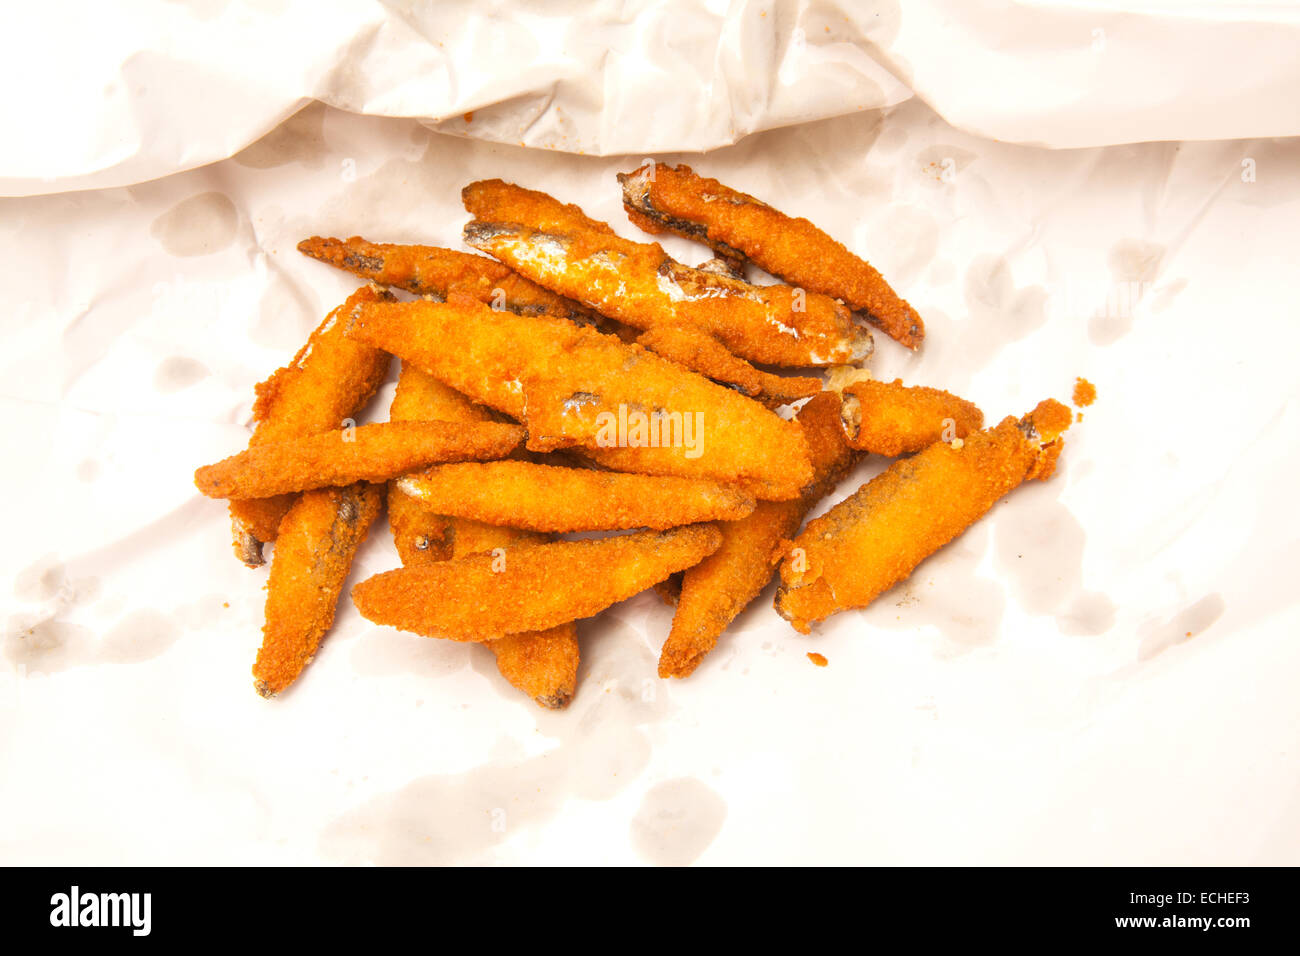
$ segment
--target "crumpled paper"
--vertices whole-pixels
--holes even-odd
[[[654,666],[672,611],[647,592],[579,626],[584,664],[571,709],[544,713],[501,679],[487,651],[370,626],[343,597],[335,627],[296,687],[269,704],[255,695],[249,671],[260,639],[265,576],[234,561],[225,507],[196,494],[191,473],[246,443],[253,385],[285,362],[356,281],[294,251],[312,233],[460,246],[460,187],[496,175],[572,200],[632,238],[613,174],[637,163],[437,134],[418,122],[310,105],[228,160],[131,186],[0,200],[1,401],[8,458],[0,483],[8,507],[0,583],[0,860],[42,864],[503,863],[1026,863],[1145,864],[1295,863],[1300,857],[1300,814],[1293,762],[1299,725],[1294,476],[1300,469],[1294,263],[1300,259],[1300,149],[1294,139],[1166,143],[1051,151],[972,136],[914,97],[894,105],[768,130],[707,154],[664,154],[812,220],[874,263],[927,320],[928,340],[914,355],[879,336],[874,373],[950,389],[978,403],[993,422],[1051,396],[1068,401],[1076,375],[1097,383],[1099,397],[1069,433],[1057,476],[1022,488],[868,609],[840,614],[804,638],[773,613],[769,587],[688,681],[659,681]],[[175,144],[209,126],[234,151],[271,99],[248,73],[248,111],[194,113]],[[398,563],[382,524],[360,554],[350,584]],[[663,244],[686,263],[708,257],[704,248],[669,236]],[[870,459],[831,498],[840,499],[885,465]],[[241,7],[205,6],[215,30]],[[390,383],[367,414],[385,417]],[[0,150],[11,168],[28,144]]]
[[[274,4],[221,0],[131,0],[106,6],[55,0],[10,10],[0,60],[4,89],[37,93],[6,97],[2,115],[10,135],[0,160],[0,195],[26,195],[133,184],[226,158],[258,139],[313,99],[356,113],[417,118],[434,129],[478,139],[592,155],[639,154],[720,148],[755,132],[897,104],[916,93],[954,127],[991,139],[1057,147],[1080,147],[1144,141],[1288,136],[1300,133],[1300,11],[1280,5],[1215,5],[1139,0],[1092,5],[974,0],[874,0],[866,3],[691,0],[546,4],[544,10],[517,2],[420,3],[284,0]]]

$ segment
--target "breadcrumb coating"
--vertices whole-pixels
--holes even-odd
[[[397,487],[432,511],[527,530],[559,533],[644,528],[661,529],[713,520],[733,521],[748,515],[755,507],[754,499],[733,487],[705,479],[627,474],[513,461],[441,465],[397,480]]]
[[[972,403],[943,390],[922,386],[905,386],[897,379],[889,383],[873,380],[855,382],[844,388],[842,417],[849,444],[854,448],[889,457],[915,453],[937,441],[961,439],[983,427],[983,412]]]
[[[263,640],[252,671],[257,692],[266,699],[278,694],[293,682],[312,659],[333,622],[338,599],[356,553],[380,509],[382,487],[361,483],[350,486],[309,491],[299,495],[281,524],[268,579]]]
[[[613,319],[644,331],[662,325],[688,325],[702,328],[738,356],[751,361],[784,366],[826,365],[862,360],[872,352],[871,332],[854,322],[846,306],[825,295],[781,285],[757,286],[713,272],[690,268],[671,259],[657,243],[639,243],[616,236],[609,227],[543,193],[492,180],[472,184],[463,191],[464,206],[478,218],[465,227],[465,241],[548,289],[576,300]]]
[[[510,634],[486,643],[496,657],[498,670],[509,683],[531,698],[542,708],[557,710],[566,708],[575,694],[580,657],[575,623],[567,622],[546,630]]]
[[[788,549],[780,567],[781,583],[775,599],[776,610],[801,632],[839,610],[865,606],[889,588],[908,577],[920,562],[967,529],[1003,496],[1028,479],[1050,477],[1064,441],[1060,436],[1071,424],[1070,409],[1049,398],[1020,420],[1009,417],[994,428],[970,434],[958,448],[943,442],[933,443],[914,457],[901,459],[831,510],[810,522]]]
[[[1072,399],[1074,405],[1080,407],[1085,407],[1090,405],[1096,400],[1096,388],[1092,383],[1081,377],[1077,379],[1073,390]]]
[[[691,326],[658,326],[643,333],[636,339],[639,344],[660,356],[733,388],[745,395],[755,398],[770,408],[796,402],[821,392],[821,380],[813,377],[786,377],[764,372],[732,354],[721,342],[700,328]]]
[[[795,418],[807,438],[814,466],[814,478],[798,500],[759,503],[754,512],[742,520],[719,523],[723,542],[717,551],[684,572],[671,631],[662,648],[658,669],[659,677],[689,677],[737,615],[756,598],[770,580],[781,556],[780,545],[794,536],[807,512],[848,472],[861,455],[847,446],[840,423],[840,397],[825,391],[806,403]]]
[[[195,484],[205,496],[220,498],[257,498],[330,486],[341,486],[360,481],[382,481],[439,462],[504,457],[523,440],[524,430],[518,426],[493,423],[464,424],[441,422],[391,422],[326,432],[293,440],[262,444],[221,461],[195,470]]]
[[[351,595],[361,613],[369,620],[427,636],[464,641],[483,641],[521,631],[538,631],[591,616],[700,561],[719,547],[722,535],[714,525],[692,525],[661,532],[645,531],[602,538],[528,545],[520,548],[507,548],[416,568],[403,568],[383,573],[355,585]]]
[[[543,314],[588,323],[603,321],[602,317],[573,301],[557,295],[523,277],[495,259],[433,246],[372,243],[356,235],[346,240],[316,236],[302,241],[296,246],[301,253],[374,282],[403,289],[414,294],[445,299],[450,292],[461,292],[488,304],[521,314]]]
[[[346,337],[341,319],[360,303],[392,299],[386,292],[363,286],[327,316],[288,365],[276,371],[266,381],[255,386],[256,398],[253,408],[255,427],[248,446],[304,436],[340,427],[344,420],[358,413],[386,377],[391,357],[385,352]],[[274,540],[280,522],[295,499],[291,494],[265,499],[246,499],[230,502],[234,550],[241,561],[251,567],[263,564],[262,543]]]
[[[812,474],[799,428],[752,400],[636,346],[628,346],[615,337],[555,319],[498,313],[467,297],[453,295],[445,305],[426,301],[367,305],[359,309],[348,334],[374,346],[393,351],[473,399],[526,424],[529,448],[538,451],[580,445],[585,455],[616,471],[704,478],[742,485],[757,498],[794,498]]]
[[[693,172],[689,166],[653,163],[617,177],[623,189],[624,206],[632,222],[652,234],[670,232],[709,244],[719,256],[738,265],[747,259],[790,285],[839,299],[907,348],[916,349],[924,338],[924,324],[914,309],[893,290],[876,269],[806,219],[787,216],[762,201]]]

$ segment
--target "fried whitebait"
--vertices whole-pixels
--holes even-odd
[[[602,318],[584,307],[535,284],[494,259],[433,246],[372,243],[360,237],[345,239],[313,237],[299,242],[297,249],[308,256],[382,285],[398,287],[414,294],[442,300],[453,291],[465,293],[492,307],[526,315],[544,314],[590,324],[602,322]]]
[[[780,568],[781,583],[775,599],[776,610],[801,632],[839,610],[866,606],[889,588],[908,577],[920,562],[967,529],[1002,497],[1028,479],[1049,479],[1064,443],[1061,436],[1073,420],[1069,409],[1049,398],[1020,420],[1009,417],[994,428],[972,433],[964,441],[937,442],[913,457],[901,459],[831,510],[810,522],[786,553]]]
[[[257,385],[253,416],[256,425],[248,447],[295,438],[336,429],[363,407],[387,375],[390,354],[345,337],[340,317],[348,315],[359,303],[391,300],[390,294],[368,286],[359,289],[321,323],[289,365],[276,371],[269,379]],[[230,507],[235,554],[248,566],[255,567],[263,564],[263,543],[275,540],[279,523],[293,503],[293,495],[280,495],[270,498],[232,501]]]
[[[465,241],[548,289],[576,300],[624,324],[645,330],[665,325],[694,325],[709,333],[734,354],[750,361],[782,366],[818,366],[862,361],[872,353],[871,332],[854,321],[844,304],[810,290],[781,285],[759,286],[675,262],[657,243],[639,243],[616,236],[609,227],[543,193],[493,180],[474,183],[462,192],[466,208],[478,218],[465,226]]]
[[[543,630],[590,616],[657,583],[677,571],[695,564],[718,548],[722,536],[714,525],[692,525],[661,532],[647,531],[596,539],[535,544],[382,573],[353,587],[353,601],[368,620],[431,637],[480,642],[514,633]]]
[[[382,486],[361,483],[346,487],[308,491],[298,497],[280,525],[268,580],[263,640],[254,665],[255,688],[262,697],[271,698],[289,686],[309,663],[334,620],[337,601],[357,551],[379,511],[382,498]]]
[[[565,321],[495,312],[469,297],[453,295],[447,303],[418,302],[365,305],[356,312],[349,334],[374,346],[393,351],[469,397],[527,425],[529,450],[542,452],[579,445],[584,455],[613,470],[711,479],[738,484],[753,497],[767,499],[794,498],[813,475],[800,429],[756,402],[636,346],[628,346],[615,337]]]
[[[670,166],[656,162],[617,176],[623,188],[624,205],[631,221],[651,234],[670,232],[708,244],[718,256],[738,270],[748,260],[793,286],[838,299],[906,347],[917,349],[924,337],[924,324],[916,311],[893,290],[876,269],[806,219],[787,216],[758,199],[696,174],[687,165]]]

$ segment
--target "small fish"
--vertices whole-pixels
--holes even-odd
[[[652,235],[669,232],[709,245],[719,257],[739,271],[750,261],[787,283],[844,302],[856,317],[870,322],[902,344],[915,350],[924,338],[924,325],[918,313],[891,288],[877,270],[806,219],[790,217],[752,196],[730,188],[717,181],[696,175],[689,167],[650,163],[617,177],[622,187],[625,210],[633,223]]]
[[[360,237],[346,239],[311,237],[300,242],[297,248],[303,254],[385,286],[394,286],[435,301],[444,301],[453,290],[466,293],[494,308],[524,315],[550,315],[587,324],[600,324],[600,317],[575,302],[556,295],[519,275],[494,259],[433,246],[372,243]]]
[[[634,242],[615,235],[608,225],[585,217],[580,210],[541,193],[497,181],[485,181],[468,186],[462,193],[467,209],[479,218],[465,226],[464,240],[555,293],[573,298],[610,318],[642,330],[669,325],[689,325],[705,329],[735,355],[749,361],[781,366],[814,366],[861,361],[870,355],[874,344],[869,330],[854,321],[847,307],[827,296],[784,285],[758,286],[711,271],[691,268],[671,259],[658,244]]]

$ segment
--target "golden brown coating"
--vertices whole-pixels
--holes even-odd
[[[827,365],[861,360],[872,354],[871,332],[854,322],[846,306],[825,295],[781,285],[761,286],[676,263],[655,243],[639,243],[616,236],[609,228],[546,194],[495,181],[471,184],[463,193],[465,207],[478,218],[465,227],[465,241],[555,293],[573,298],[611,318],[644,331],[662,325],[687,325],[702,328],[735,354],[747,360],[782,366]]]
[[[1079,377],[1076,380],[1072,395],[1072,400],[1074,405],[1080,407],[1085,407],[1090,405],[1096,400],[1096,389],[1094,385],[1086,379]]]
[[[839,299],[902,344],[915,350],[924,338],[924,325],[917,312],[890,287],[877,270],[804,218],[791,218],[756,198],[730,188],[713,179],[697,176],[688,166],[657,163],[617,176],[623,188],[625,209],[633,223],[653,234],[671,232],[709,244],[721,258],[736,264],[748,260],[793,286]]]
[[[254,428],[249,447],[339,428],[343,421],[358,412],[386,377],[390,355],[346,336],[340,318],[347,315],[360,303],[392,299],[387,293],[364,286],[328,315],[289,364],[255,387],[257,397],[253,408]],[[290,494],[266,499],[246,499],[230,502],[234,548],[239,559],[251,567],[263,564],[262,543],[274,540],[279,523],[295,499]]]
[[[435,463],[504,457],[524,439],[524,430],[518,426],[494,423],[390,422],[332,431],[286,441],[262,444],[195,471],[195,484],[205,496],[223,498],[255,498],[364,481],[382,481]]]
[[[983,412],[972,403],[945,391],[923,386],[904,386],[900,379],[890,383],[874,380],[854,382],[844,389],[842,417],[849,444],[854,448],[889,457],[915,453],[935,442],[962,439],[983,427]]]
[[[530,697],[541,707],[555,710],[567,708],[576,690],[578,668],[580,661],[576,625],[571,621],[546,630],[515,633],[487,642],[495,656],[499,672],[512,685]]]
[[[795,497],[812,474],[799,428],[750,399],[613,336],[554,319],[496,312],[467,297],[453,295],[445,305],[426,301],[367,305],[358,310],[349,334],[372,345],[391,350],[476,401],[526,423],[529,449],[542,452],[566,446],[582,446],[585,455],[614,470],[638,473],[700,477],[741,484],[756,497],[772,499]]]
[[[560,533],[643,528],[661,529],[713,520],[734,521],[754,511],[754,499],[730,486],[706,479],[628,474],[513,461],[441,465],[397,479],[397,487],[433,512],[468,518],[487,523],[535,531]]]
[[[475,403],[409,362],[402,362],[397,388],[390,406],[390,421],[409,421],[488,422],[496,420],[492,411]],[[450,532],[452,519],[433,513],[396,487],[396,479],[388,482],[387,503],[388,521],[402,564],[409,565],[449,559],[453,554]]]
[[[718,547],[722,536],[714,525],[691,525],[662,532],[645,531],[610,537],[509,547],[439,563],[384,572],[355,586],[351,595],[360,611],[369,620],[427,636],[466,641],[483,641],[518,632],[544,630],[592,615],[653,585],[675,572],[695,564]]]
[[[452,290],[467,294],[488,305],[523,314],[545,314],[587,323],[600,321],[601,317],[580,305],[535,284],[494,259],[433,246],[372,243],[360,237],[346,239],[312,237],[300,242],[297,248],[303,254],[380,284],[397,287],[418,295],[426,295],[444,299]]]
[[[821,391],[821,380],[813,377],[786,377],[764,372],[732,354],[724,345],[706,331],[694,326],[658,326],[641,334],[636,342],[658,355],[735,389],[743,394],[757,399],[769,407],[790,404],[811,396]]]
[[[356,552],[380,509],[382,487],[362,483],[345,487],[310,491],[300,494],[280,525],[268,580],[263,639],[253,670],[256,691],[269,699],[293,682],[313,657],[323,637],[333,623],[337,602]]]
[[[718,524],[724,540],[717,551],[684,572],[671,631],[662,648],[658,669],[659,677],[685,677],[691,674],[733,620],[764,589],[781,557],[780,545],[794,536],[807,512],[845,475],[861,455],[846,445],[840,422],[840,397],[832,391],[819,394],[802,407],[796,419],[806,435],[814,463],[814,479],[798,500],[760,503],[748,518]]]
[[[830,511],[810,522],[786,553],[780,568],[781,584],[775,599],[776,610],[801,632],[840,609],[864,607],[889,588],[908,577],[919,563],[965,530],[1001,498],[1025,480],[1049,478],[1064,442],[1061,436],[1071,423],[1070,410],[1054,400],[1045,400],[1020,421],[1009,417],[993,429],[971,433],[962,443],[934,443],[914,457],[901,459]]]
[[[615,236],[613,229],[605,222],[588,217],[578,205],[564,203],[544,192],[528,189],[497,179],[475,181],[462,189],[462,204],[475,218],[487,221],[526,224],[543,232],[566,233],[592,232],[608,236]]]

